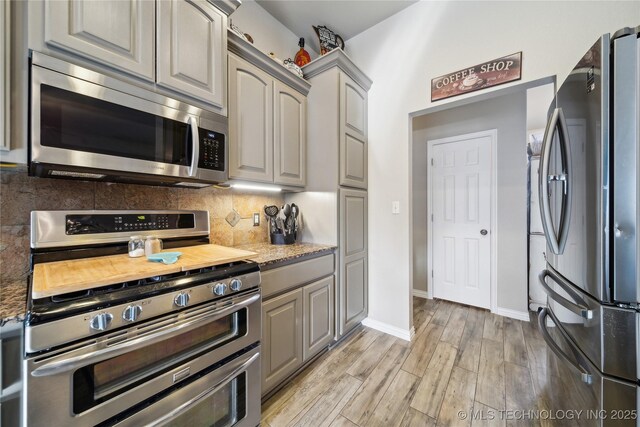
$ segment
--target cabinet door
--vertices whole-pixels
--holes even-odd
[[[154,80],[155,60],[155,46],[154,42],[155,26],[155,2],[146,0],[90,1],[68,0],[46,0],[44,21],[45,41],[48,45],[63,49],[117,69],[131,73],[149,80]]]
[[[368,276],[367,207],[368,201],[366,192],[361,190],[340,189],[340,275],[339,298],[340,302],[339,333],[342,335],[357,325],[368,315]]]
[[[274,111],[274,181],[279,184],[301,186],[305,185],[306,167],[306,97],[293,89],[275,80],[274,87],[275,98]]]
[[[361,188],[367,188],[368,147],[367,128],[367,92],[361,89],[351,78],[340,72],[340,185]]]
[[[228,59],[229,63],[229,138],[230,142],[229,163],[230,178],[243,179],[266,182],[273,182],[273,79],[266,73],[245,61],[235,56],[230,54]]]
[[[330,276],[308,285],[303,288],[303,300],[304,328],[303,339],[304,343],[303,356],[305,362],[311,357],[327,346],[333,340],[335,323],[333,306],[334,306],[333,290],[334,286],[334,276]]]
[[[262,342],[262,394],[275,386],[301,366],[303,360],[302,345],[302,312],[303,308],[302,289],[298,289],[263,303],[262,308],[263,327]]]
[[[158,84],[186,95],[194,97],[224,110],[226,99],[226,26],[226,16],[205,0],[158,0],[157,5],[158,18],[157,27],[157,80]]]

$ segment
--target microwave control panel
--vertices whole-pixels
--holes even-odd
[[[121,232],[133,232],[157,230],[184,229],[194,228],[195,220],[193,214],[184,213],[176,214],[145,214],[100,214],[78,215],[66,215],[66,235],[95,234]]]
[[[200,150],[198,166],[200,168],[221,171],[225,171],[225,135],[221,133],[199,128],[200,142]]]

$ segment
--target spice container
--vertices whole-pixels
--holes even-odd
[[[145,241],[144,246],[144,254],[147,256],[160,252],[163,248],[162,240],[154,236],[148,236]]]
[[[144,240],[142,236],[131,236],[128,245],[128,253],[130,257],[141,257],[145,255],[145,244]]]

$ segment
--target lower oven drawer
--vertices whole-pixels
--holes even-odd
[[[24,423],[30,427],[45,426],[78,426],[99,425],[141,404],[146,404],[168,390],[180,387],[245,349],[259,343],[261,332],[261,301],[260,290],[256,289],[222,300],[202,305],[137,325],[127,329],[108,333],[95,339],[74,344],[42,354],[29,355],[23,363],[24,395],[22,410]]]
[[[260,348],[259,346],[204,375],[203,375],[139,411],[113,424],[118,427],[159,426],[186,427],[208,426],[215,427],[254,427],[260,424]]]
[[[597,368],[605,374],[633,381],[637,381],[639,368],[638,357],[635,351],[628,351],[637,347],[639,335],[637,317],[637,313],[633,310],[604,305],[561,276],[550,268],[541,273],[540,280],[543,287],[548,296],[548,304],[562,328],[580,348]]]
[[[548,390],[540,391],[556,396],[548,401],[554,407],[548,408],[556,414],[570,412],[581,426],[626,427],[636,426],[640,393],[637,383],[622,380],[602,374],[597,368],[573,342],[552,311],[546,308],[540,311],[538,319],[538,327],[548,346],[557,357],[557,363],[561,364],[553,375],[549,375]]]

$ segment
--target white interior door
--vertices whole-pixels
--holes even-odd
[[[432,222],[432,246],[433,292],[434,297],[485,308],[490,308],[491,298],[490,276],[491,272],[491,186],[492,136],[488,134],[472,134],[433,141],[430,156],[432,160],[430,185]]]

